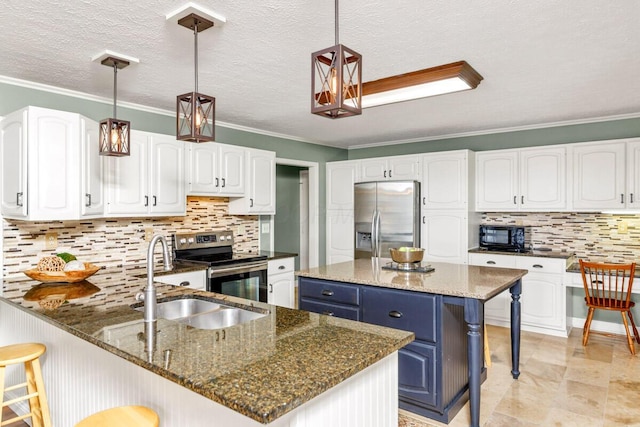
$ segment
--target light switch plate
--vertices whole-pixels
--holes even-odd
[[[617,227],[618,233],[619,234],[624,234],[628,233],[628,224],[627,222],[623,220],[624,221],[619,222]]]
[[[45,234],[45,249],[56,249],[58,246],[58,234],[55,232],[50,232]]]
[[[269,233],[270,231],[270,223],[263,223],[261,232],[264,234]]]

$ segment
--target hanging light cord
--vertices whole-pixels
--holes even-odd
[[[199,92],[198,91],[198,31],[197,29],[198,23],[197,19],[194,19],[194,37],[195,41],[194,46],[194,61],[195,67],[194,65],[195,83],[195,93]]]
[[[339,9],[338,0],[335,0],[335,45],[339,45]]]
[[[113,119],[117,118],[116,112],[117,96],[117,64],[114,60],[114,66],[113,64],[114,72],[114,89],[113,100],[114,98],[113,107]]]

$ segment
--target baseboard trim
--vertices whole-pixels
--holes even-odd
[[[599,332],[622,335],[626,335],[626,332],[623,323],[616,323],[593,320],[591,324],[590,330]],[[573,317],[569,317],[568,320],[573,327],[581,329],[583,328],[585,322],[585,318]]]

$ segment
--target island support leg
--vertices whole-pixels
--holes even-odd
[[[512,370],[511,372],[514,379],[518,379],[520,374],[519,367],[520,349],[521,327],[521,307],[520,298],[522,287],[520,279],[509,289],[512,297],[511,308],[511,342],[512,364]]]
[[[483,315],[483,307],[481,302],[476,299],[465,298],[464,303],[464,317],[468,327],[467,337],[468,341],[468,357],[469,379],[469,394],[471,427],[479,427],[480,409],[481,375],[483,364],[483,352],[481,331],[481,322]]]

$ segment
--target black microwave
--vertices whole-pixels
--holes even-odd
[[[526,226],[509,226],[487,225],[480,225],[479,238],[479,246],[488,250],[515,252],[525,252],[529,250],[530,244],[530,227]]]

